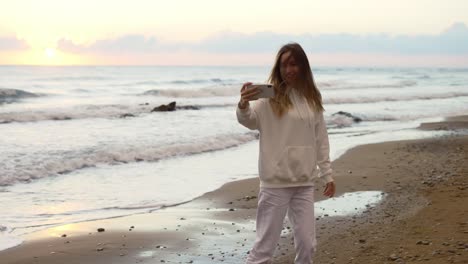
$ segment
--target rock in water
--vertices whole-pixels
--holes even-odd
[[[136,116],[130,113],[126,113],[121,115],[120,114],[120,118],[134,117]]]
[[[151,112],[160,112],[171,111],[175,111],[176,109],[176,102],[172,102],[167,105],[161,105],[159,106],[154,108]]]
[[[333,116],[340,115],[348,117],[353,119],[354,122],[361,122],[362,120],[361,118],[354,116],[351,114],[347,112],[342,111],[338,111],[340,112],[337,112],[331,115]]]
[[[188,106],[181,106],[177,107],[177,109],[190,110],[200,110],[200,107],[191,105],[186,105]]]

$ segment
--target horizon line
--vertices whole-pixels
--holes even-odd
[[[261,65],[200,65],[192,64],[194,65],[189,65],[151,64],[69,64],[59,65],[37,64],[0,64],[0,67],[22,67],[20,66],[29,67],[272,67],[272,65],[263,64]],[[346,65],[342,66],[338,65],[333,66],[327,65],[318,65],[310,68],[376,68],[420,68],[437,69],[435,68],[444,69],[468,69],[468,65],[458,66],[429,66],[401,65],[390,65],[386,66],[378,65],[365,65],[367,66],[359,65],[354,66],[350,65]]]

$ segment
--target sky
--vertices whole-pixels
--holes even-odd
[[[82,0],[78,1],[64,0],[0,0],[0,64],[53,65],[269,65],[273,63],[276,53],[281,46],[289,42],[298,42],[307,53],[312,65],[323,66],[417,66],[468,67],[468,0],[399,0],[387,1],[365,0],[291,0],[285,1],[267,0],[164,0]]]

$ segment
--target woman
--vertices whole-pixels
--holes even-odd
[[[315,84],[310,66],[306,55],[300,44],[291,43],[282,47],[277,54],[276,61],[269,78],[269,82],[275,87],[275,97],[268,99],[255,99],[260,91],[255,88],[247,88],[252,83],[245,83],[241,90],[241,97],[237,110],[237,117],[239,122],[246,127],[253,130],[258,129],[260,134],[259,168],[260,188],[256,224],[256,231],[257,237],[246,263],[250,264],[265,263],[270,263],[272,258],[283,227],[283,223],[286,213],[293,226],[295,248],[296,252],[295,263],[300,264],[312,263],[312,258],[315,248],[314,183],[317,178],[321,179],[326,185],[324,192],[325,196],[331,197],[336,193],[330,164],[328,136],[324,119],[321,95]],[[256,100],[252,105],[248,102]]]

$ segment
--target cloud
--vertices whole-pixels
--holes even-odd
[[[0,37],[0,51],[11,50],[20,50],[28,48],[28,45],[22,40],[20,40],[14,37]]]
[[[299,42],[307,52],[316,53],[379,53],[409,55],[468,55],[468,27],[462,23],[456,23],[438,35],[403,35],[391,36],[386,33],[361,35],[351,34],[304,34],[298,35],[267,32],[259,32],[252,34],[246,34],[228,31],[218,33],[197,43],[162,43],[155,37],[146,37],[142,35],[128,35],[117,38],[100,40],[88,46],[77,45],[70,41],[66,40],[59,41],[58,48],[64,51],[76,53],[86,52],[107,54],[134,53],[152,53],[189,51],[198,52],[231,54],[240,53],[275,53],[281,45],[290,42]]]
[[[268,32],[263,32],[249,35],[230,32],[224,32],[206,40],[195,48],[206,51],[231,52],[274,52],[282,45],[291,41],[300,43],[307,52],[331,53],[340,52],[371,53],[417,54],[425,55],[434,54],[444,54],[448,55],[463,54],[468,54],[468,29],[464,23],[456,23],[443,32],[437,35],[420,35],[412,36],[402,35],[393,37],[387,34],[371,34],[365,35],[343,34],[323,34],[317,35],[307,34],[297,35],[279,34]]]

